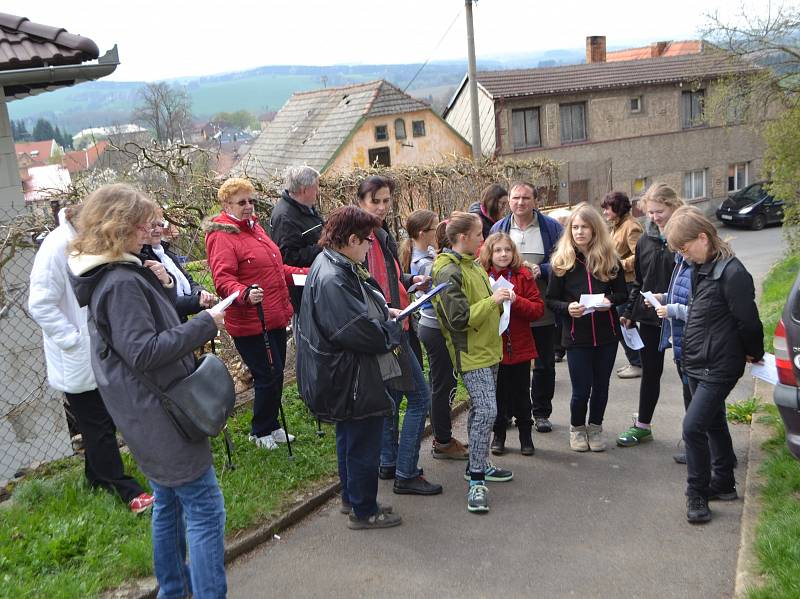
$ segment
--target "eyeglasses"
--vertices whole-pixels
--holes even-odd
[[[242,199],[235,203],[239,206],[243,206],[247,204],[254,205],[255,205],[256,200],[253,198],[250,198],[246,199]]]
[[[426,228],[422,230],[424,231],[422,232],[429,232],[434,231],[437,229],[435,228]]]
[[[375,239],[374,235],[368,235],[370,236],[360,238],[360,242],[364,242],[367,241],[371,243],[375,241]]]
[[[152,222],[145,225],[137,225],[136,228],[140,231],[148,233],[160,228],[163,226],[163,222]]]

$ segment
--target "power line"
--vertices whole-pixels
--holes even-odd
[[[463,9],[462,5],[459,9],[453,20],[448,27],[431,52],[430,55],[420,67],[412,78],[403,89],[403,92],[406,92],[408,88],[414,81],[430,61],[433,55],[446,37],[460,16]]]

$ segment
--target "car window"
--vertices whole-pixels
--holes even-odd
[[[761,184],[754,184],[731,196],[731,200],[737,205],[742,205],[751,204],[761,199],[764,195],[764,193]]]

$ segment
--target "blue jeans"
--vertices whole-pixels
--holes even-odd
[[[342,488],[342,500],[351,504],[357,518],[364,519],[377,513],[378,467],[380,458],[383,417],[377,416],[363,419],[336,422],[336,445],[338,461],[338,470]]]
[[[613,342],[593,347],[569,347],[566,352],[572,391],[571,401],[570,405],[572,426],[584,426],[586,422],[587,404],[589,411],[588,423],[602,425],[608,398],[609,383],[617,351],[617,343]]]
[[[224,533],[226,517],[223,498],[213,468],[212,466],[201,476],[195,480],[176,487],[167,487],[150,480],[155,498],[152,519],[152,534],[155,572],[159,585],[158,599],[183,598],[192,594],[195,599],[210,599],[225,598],[227,590],[224,563]],[[188,568],[186,564],[187,540],[191,558]]]
[[[412,352],[406,335],[403,334],[402,351],[408,352],[412,380],[414,388],[410,391],[388,390],[394,405],[394,415],[384,418],[382,447],[380,455],[380,465],[384,467],[396,466],[396,478],[409,479],[419,476],[418,463],[420,444],[426,421],[426,417],[430,406],[431,394],[420,365]],[[399,407],[404,394],[407,402],[402,431],[398,433],[399,425]]]

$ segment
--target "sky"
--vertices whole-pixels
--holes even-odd
[[[119,81],[145,81],[237,71],[265,65],[293,64],[300,65],[420,63],[429,60],[467,59],[464,0],[228,0],[224,1],[148,0],[124,1],[3,0],[0,10],[94,39],[102,53],[118,44],[121,64],[109,79]],[[562,0],[546,2],[539,0],[478,0],[474,6],[475,42],[478,59],[555,49],[583,48],[587,35],[606,35],[608,47],[631,47],[661,40],[697,39],[705,14],[717,10],[734,16],[739,0],[672,0],[665,2],[618,0]]]

